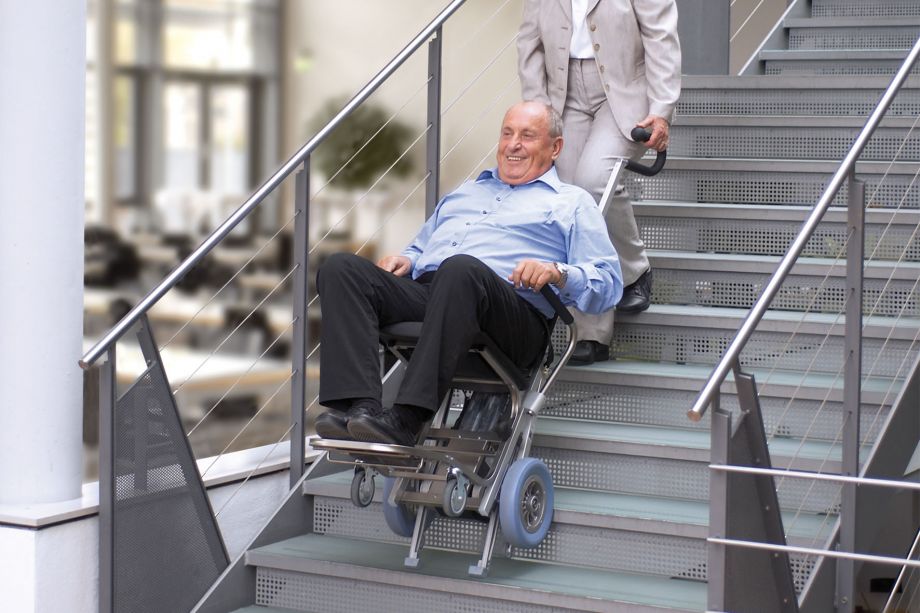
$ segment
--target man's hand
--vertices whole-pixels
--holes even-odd
[[[404,256],[386,256],[377,261],[377,266],[384,270],[392,273],[397,276],[404,276],[410,272],[412,264],[410,259]]]
[[[636,125],[639,127],[645,128],[651,131],[651,138],[644,144],[649,148],[660,152],[667,149],[669,141],[669,123],[664,118],[654,115],[650,115],[641,122]]]
[[[522,260],[517,265],[512,273],[508,278],[513,284],[514,288],[523,288],[527,287],[539,292],[546,283],[554,284],[561,280],[561,274],[556,268],[553,263],[542,262],[534,260]]]

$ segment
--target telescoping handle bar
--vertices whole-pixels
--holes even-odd
[[[630,160],[626,162],[626,168],[631,171],[644,176],[651,176],[655,175],[662,170],[665,164],[667,155],[667,151],[659,151],[655,161],[650,167]],[[635,127],[631,132],[632,139],[637,142],[647,142],[651,137],[651,132],[643,128]]]

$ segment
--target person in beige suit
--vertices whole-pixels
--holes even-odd
[[[677,30],[677,11],[675,0],[525,0],[522,22],[517,42],[522,99],[546,102],[563,116],[564,146],[556,165],[561,180],[583,187],[599,201],[612,170],[614,157],[640,158],[646,147],[661,151],[667,148],[670,124],[680,92],[681,56]],[[651,269],[626,190],[620,185],[607,213],[608,230],[620,258],[626,288],[616,311],[641,312],[650,305]],[[608,359],[614,316],[613,310],[597,315],[575,313],[581,338],[569,363],[586,364]],[[651,139],[643,145],[631,141],[629,134],[636,125],[652,131]]]

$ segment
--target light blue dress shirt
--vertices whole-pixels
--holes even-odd
[[[563,302],[586,313],[597,313],[613,308],[621,298],[623,289],[622,276],[617,254],[609,238],[605,222],[592,197],[581,188],[561,182],[553,166],[547,172],[530,183],[512,186],[500,181],[496,168],[482,172],[476,180],[467,182],[443,198],[410,245],[401,253],[412,261],[412,278],[437,269],[444,260],[453,255],[466,254],[478,258],[503,279],[507,279],[519,261],[526,259],[569,264],[568,280],[560,293]],[[525,288],[516,291],[548,318],[553,316],[553,310],[540,294]]]

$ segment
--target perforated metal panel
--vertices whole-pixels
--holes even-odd
[[[614,531],[584,526],[564,525],[558,530],[550,532],[542,543],[534,549],[514,549],[514,557],[536,560],[553,560],[564,563],[648,574],[699,580],[705,580],[706,542],[702,540],[626,531]]]
[[[731,171],[709,169],[691,170],[670,170],[666,168],[655,177],[640,177],[630,173],[626,181],[631,196],[636,200],[665,200],[687,202],[787,205],[814,205],[823,194],[831,176],[818,173]],[[866,206],[878,208],[920,208],[920,190],[911,187],[911,176],[899,175],[888,175],[882,184],[882,176],[861,174],[858,178],[866,182],[866,198],[874,197]],[[848,190],[845,182],[832,204],[845,207]]]
[[[633,387],[563,382],[558,382],[551,391],[543,414],[551,416],[678,428],[699,428],[708,431],[709,425],[708,413],[700,422],[692,423],[687,420],[686,411],[696,399],[697,391],[669,390],[665,386]],[[769,379],[758,382],[761,393],[760,401],[767,435],[785,437],[801,437],[806,435],[817,440],[833,440],[839,436],[842,406],[839,402],[798,399],[792,400],[764,395],[769,389]],[[874,441],[888,413],[888,408],[865,405],[861,414],[861,431],[866,441]],[[739,410],[737,396],[725,392],[721,397],[722,407],[737,414]]]
[[[707,464],[657,458],[608,454],[542,447],[535,447],[532,455],[543,460],[552,472],[554,485],[603,491],[623,492],[653,496],[666,492],[672,498],[709,501],[709,470]],[[804,512],[817,513],[832,512],[838,504],[839,487],[833,484],[807,482],[801,479],[785,479],[777,490],[781,506],[785,510],[795,510],[801,508]]]
[[[310,575],[259,567],[256,576],[256,604],[302,611],[312,611],[326,613],[353,613],[357,611],[379,613],[481,613],[485,611],[499,613],[554,613],[560,609],[506,600],[499,600],[446,592],[429,591],[388,584],[365,582],[322,575]],[[514,589],[509,587],[509,598],[513,598]]]
[[[697,327],[641,325],[637,324],[615,326],[612,348],[616,357],[634,360],[705,364],[710,365],[718,362],[734,337],[736,329],[720,330]],[[782,371],[796,371],[835,374],[840,371],[845,353],[843,337],[799,333],[795,334],[757,331],[745,346],[741,359],[745,366],[762,370],[778,368]],[[863,359],[867,369],[872,365],[873,376],[888,376],[903,375],[916,352],[911,350],[911,342],[905,341],[865,338],[863,342]],[[842,335],[842,321],[836,332]]]
[[[229,564],[183,430],[173,404],[171,391],[156,367],[151,367],[116,403],[114,421],[114,506],[113,515],[114,547],[113,556],[114,610],[137,612],[188,611]]]
[[[554,523],[544,542],[535,549],[513,548],[512,557],[547,562],[578,565],[605,569],[698,579],[706,577],[694,575],[692,569],[705,560],[705,542],[701,540]],[[390,533],[384,521],[381,505],[375,504],[363,509],[355,508],[349,500],[317,497],[315,501],[317,511],[328,517],[333,510],[335,521],[315,520],[316,533],[391,542],[409,542]],[[486,522],[471,520],[455,520],[439,517],[432,524],[426,536],[426,547],[473,553],[481,551]]]
[[[742,308],[750,308],[762,291],[769,277],[763,274],[698,270],[671,270],[656,266],[652,302],[659,304],[688,304]],[[772,309],[804,311],[808,307],[812,312],[841,313],[844,307],[846,292],[844,279],[801,275],[791,274],[785,281],[771,305]],[[874,315],[920,317],[920,294],[911,281],[866,279],[864,283],[864,313],[874,309]]]
[[[920,5],[914,0],[812,0],[812,17],[851,17],[855,16],[876,17],[907,16],[920,16]]]
[[[786,253],[790,244],[801,229],[801,221],[778,221],[751,219],[706,219],[690,217],[667,217],[638,215],[637,219],[646,248],[688,251],[702,253],[727,253],[782,256]],[[867,259],[920,261],[920,238],[913,227],[898,225],[866,224],[865,252]],[[805,257],[835,258],[843,254],[847,237],[846,225],[841,223],[822,222],[801,253]]]
[[[789,33],[789,49],[910,49],[920,34],[920,27],[914,26],[894,26],[876,27],[866,26],[866,27],[790,28]]]
[[[727,88],[697,89],[688,88],[683,90],[677,106],[677,115],[736,115],[749,116],[753,115],[830,116],[868,116],[876,106],[880,92],[873,90],[850,89],[828,90],[815,89],[809,90],[780,88],[772,89],[731,89]],[[904,89],[895,98],[887,116],[915,116],[920,113],[920,89]]]
[[[384,542],[401,542],[408,543],[409,539],[397,536],[385,524],[381,503],[375,503],[363,509],[354,506],[349,500],[317,496],[315,500],[314,529],[315,533],[365,539]],[[468,552],[480,552],[483,543],[485,523],[474,520],[445,518],[437,515],[426,533],[426,546]]]
[[[823,127],[804,128],[795,127],[683,126],[675,125],[669,147],[669,154],[676,156],[757,159],[798,159],[837,160],[845,157],[861,128]],[[883,161],[920,159],[920,134],[899,128],[878,128],[859,159]]]
[[[800,76],[893,76],[901,66],[901,61],[889,60],[771,60],[766,60],[765,65],[765,73],[769,75]],[[920,74],[920,70],[916,67],[912,70],[912,74]]]

